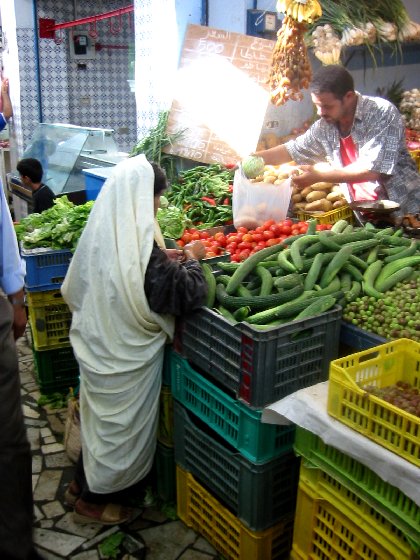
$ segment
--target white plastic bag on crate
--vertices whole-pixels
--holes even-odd
[[[292,190],[290,177],[278,184],[258,182],[251,182],[243,173],[240,165],[235,172],[233,187],[233,197],[232,201],[233,221],[235,227],[245,227],[249,229],[253,229],[261,225],[266,221],[272,219],[278,222],[284,220],[286,217],[290,203]]]

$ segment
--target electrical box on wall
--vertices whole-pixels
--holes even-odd
[[[282,26],[282,22],[278,17],[277,12],[273,12],[256,9],[247,9],[247,35],[250,35],[275,40],[278,29]]]
[[[73,60],[82,61],[96,58],[95,57],[95,44],[90,37],[87,32],[81,31],[70,36],[70,42],[69,40],[70,50],[70,58]]]

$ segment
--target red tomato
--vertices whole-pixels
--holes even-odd
[[[185,244],[189,243],[191,240],[191,234],[188,232],[186,230],[181,238],[181,239],[184,243]]]
[[[212,251],[207,251],[206,253],[206,257],[209,258],[213,257],[218,256],[217,253],[216,253]]]
[[[203,239],[207,239],[211,236],[210,235],[209,233],[205,231],[201,231],[200,233],[200,237],[203,241]]]
[[[177,240],[177,244],[179,247],[183,247],[185,244],[185,243],[182,239],[178,239],[180,240]]]
[[[272,231],[275,237],[279,235],[280,231],[280,225],[278,224],[274,224],[269,227],[270,232],[271,231]]]
[[[272,239],[268,239],[266,243],[266,246],[271,246],[276,245],[278,244],[280,240],[277,238],[270,238]]]
[[[273,232],[269,230],[265,230],[263,233],[264,239],[268,240],[269,239],[273,239],[275,236]]]
[[[279,233],[285,235],[290,235],[291,231],[292,231],[292,227],[289,225],[282,224],[279,228]]]
[[[269,229],[271,225],[275,224],[275,220],[271,219],[269,220],[267,220],[262,226],[264,230],[268,230]]]
[[[282,225],[286,226],[290,226],[290,227],[292,226],[294,222],[291,219],[287,218],[284,221],[283,219]]]
[[[244,250],[239,253],[239,260],[245,260],[250,254],[250,250]]]
[[[223,232],[218,232],[214,234],[213,238],[218,241],[225,241],[225,236]]]
[[[238,244],[238,248],[240,251],[247,250],[251,250],[252,248],[252,244],[248,242],[242,242]]]
[[[261,226],[258,227],[253,230],[253,234],[262,234],[264,230],[265,229]]]
[[[230,243],[238,243],[239,240],[237,235],[235,234],[229,234],[227,237],[227,242]]]
[[[242,240],[244,242],[252,242],[253,240],[253,235],[249,233],[247,233],[243,235]]]
[[[231,255],[231,261],[235,262],[239,262],[240,260],[239,255],[236,253],[232,254]]]
[[[253,240],[258,243],[259,242],[265,239],[262,233],[253,233],[252,236]]]
[[[237,232],[240,233],[245,234],[243,233],[248,233],[248,229],[244,227],[241,226],[237,228]]]
[[[191,233],[191,241],[198,240],[200,240],[200,235],[198,231],[197,231],[193,233]]]

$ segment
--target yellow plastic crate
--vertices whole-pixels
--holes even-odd
[[[295,560],[330,560],[339,558],[349,560],[417,560],[418,557],[404,537],[390,522],[386,520],[369,505],[334,479],[328,477],[319,484],[319,469],[306,468],[302,465],[298,493],[291,558]]]
[[[346,219],[349,223],[353,223],[354,217],[352,209],[347,205],[340,208],[335,209],[328,212],[323,213],[319,213],[300,211],[296,213],[297,218],[301,221],[306,221],[310,219],[316,219],[318,224],[333,224],[342,219]]]
[[[330,367],[327,410],[329,414],[346,425],[420,467],[420,418],[401,409],[363,390],[359,384],[365,386],[372,385],[380,388],[395,384],[399,381],[407,382],[420,390],[420,343],[407,339],[399,339],[332,361]]]
[[[244,525],[229,511],[223,506],[187,472],[177,466],[177,514],[184,523],[200,534],[213,545],[215,549],[221,553],[226,560],[289,560],[293,528],[293,517],[289,516],[271,527],[262,531],[252,531]]]
[[[173,447],[174,443],[174,426],[173,403],[173,399],[170,387],[162,385],[160,397],[159,421],[158,426],[157,439],[166,446]]]
[[[416,164],[419,171],[420,171],[420,149],[415,149],[417,150],[412,150],[409,152],[411,156],[414,160]]]
[[[71,322],[71,313],[61,294],[60,290],[50,290],[52,291],[34,292],[27,292],[27,296],[29,316],[29,320],[32,332],[33,342],[35,350],[47,350],[66,347],[70,346],[69,333]]]

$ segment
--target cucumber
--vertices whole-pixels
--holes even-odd
[[[297,314],[294,320],[299,320],[310,317],[319,315],[323,313],[334,306],[336,302],[336,298],[332,295],[325,295],[318,298],[316,298],[304,309]]]
[[[214,307],[216,292],[216,279],[213,273],[211,266],[207,263],[201,262],[201,265],[205,279],[207,283],[208,291],[207,290],[206,306],[210,308]]]
[[[344,245],[334,256],[325,269],[321,277],[320,284],[321,288],[325,288],[333,279],[338,273],[341,269],[348,261],[349,257],[352,253],[352,248],[346,245]]]

